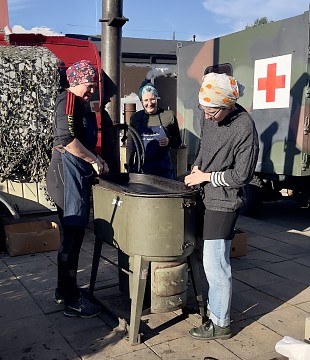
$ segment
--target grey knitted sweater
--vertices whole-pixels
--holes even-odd
[[[225,211],[229,212],[234,211],[241,207],[245,201],[244,185],[251,181],[253,176],[258,156],[258,137],[254,122],[250,116],[240,105],[236,104],[237,109],[234,111],[221,122],[216,122],[209,120],[203,120],[200,149],[198,156],[193,165],[197,165],[202,172],[211,172],[211,181],[206,183],[202,184],[204,192],[204,204],[207,209],[218,211]]]

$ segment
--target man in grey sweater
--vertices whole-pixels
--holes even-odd
[[[192,186],[200,184],[203,189],[203,201],[205,206],[203,236],[204,241],[203,252],[203,264],[209,287],[208,294],[208,301],[209,319],[199,327],[190,330],[190,335],[195,338],[203,340],[220,339],[226,339],[231,337],[230,320],[230,312],[232,292],[232,279],[230,261],[230,248],[239,209],[243,206],[245,200],[244,186],[251,180],[254,173],[258,155],[258,137],[254,122],[245,109],[236,103],[237,99],[242,96],[244,87],[234,78],[225,74],[209,73],[203,77],[203,81],[199,93],[199,105],[204,114],[205,120],[202,127],[200,150],[191,172],[185,179],[185,185]]]

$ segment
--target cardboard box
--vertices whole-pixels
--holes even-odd
[[[230,258],[244,256],[247,254],[247,234],[241,230],[240,229],[236,229],[234,238],[232,240],[230,252]],[[198,241],[198,255],[201,260],[203,257],[203,241]]]
[[[239,229],[237,229],[234,237],[231,244],[230,257],[236,257],[245,256],[247,253],[247,234],[241,230]]]
[[[50,251],[54,250],[58,250],[60,243],[60,235],[58,223],[47,221],[36,221],[34,222],[30,222],[7,225],[5,226],[6,238],[6,244],[7,250],[10,256],[24,255],[33,253]]]

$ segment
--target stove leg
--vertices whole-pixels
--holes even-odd
[[[149,261],[144,260],[141,255],[133,255],[133,271],[132,278],[131,301],[131,311],[130,315],[129,336],[129,343],[132,345],[139,344],[140,342],[139,329],[143,303],[148,272],[149,266]]]
[[[202,292],[202,288],[201,281],[198,264],[198,255],[196,250],[194,250],[192,254],[189,256],[188,260],[191,271],[191,275],[193,283],[193,286],[200,314],[202,318],[202,323],[206,322],[207,318],[204,303]]]
[[[96,237],[95,240],[94,250],[93,257],[91,272],[90,282],[89,291],[90,295],[93,295],[94,290],[96,281],[97,275],[100,259],[101,253],[102,251],[103,241]]]

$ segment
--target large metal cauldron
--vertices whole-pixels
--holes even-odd
[[[198,289],[199,277],[195,258],[193,256],[196,245],[196,202],[198,191],[186,187],[183,183],[151,175],[121,173],[101,176],[99,183],[93,186],[94,225],[96,239],[90,289],[93,290],[98,267],[98,254],[101,250],[100,243],[104,242],[117,248],[127,259],[129,278],[129,293],[132,300],[130,321],[129,340],[132,345],[139,342],[138,332],[145,292],[146,282],[151,268],[151,312],[164,312],[182,308],[186,305],[188,277],[188,264],[189,262],[196,283],[194,287]],[[197,297],[199,308],[203,311],[201,292]],[[189,256],[192,261],[186,261]]]
[[[150,175],[121,173],[114,175],[102,177],[93,189],[95,229],[95,234],[103,241],[118,248],[128,255],[140,255],[147,257],[149,261],[166,261],[173,260],[177,257],[186,257],[194,250],[196,243],[195,228],[195,208],[197,192],[186,187],[183,183]]]

